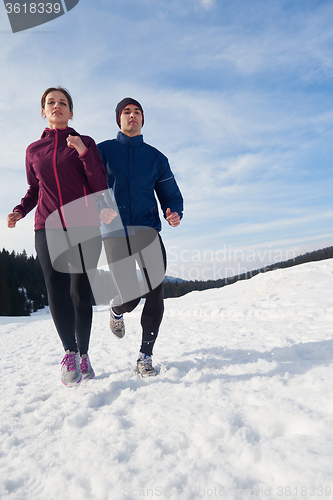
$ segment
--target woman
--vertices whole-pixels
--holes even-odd
[[[89,379],[94,377],[94,371],[89,360],[88,351],[92,320],[92,294],[88,275],[84,264],[83,255],[89,255],[89,270],[96,269],[101,247],[99,214],[92,194],[104,191],[107,186],[105,170],[94,141],[89,136],[81,136],[72,128],[68,128],[68,122],[73,116],[73,101],[68,91],[60,87],[51,87],[46,90],[41,99],[42,116],[47,119],[48,125],[40,139],[29,146],[26,152],[26,171],[29,188],[25,196],[7,217],[8,228],[12,228],[36,206],[35,221],[35,244],[37,255],[43,271],[48,294],[50,310],[57,330],[65,351],[65,355],[62,361],[61,381],[68,386],[80,384],[82,378]],[[60,268],[54,264],[48,230],[46,226],[55,214],[59,218],[61,234],[66,235],[68,246],[60,257]],[[72,245],[68,236],[72,230],[78,230],[84,233],[88,228],[95,238],[79,239],[79,243]],[[72,216],[66,208],[76,200],[81,201],[79,216]],[[82,263],[81,269],[74,268],[71,263],[79,257]]]

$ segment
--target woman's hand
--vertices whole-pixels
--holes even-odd
[[[17,222],[22,218],[22,214],[20,212],[16,211],[15,212],[8,214],[6,218],[7,222],[7,226],[10,228],[14,228]]]
[[[80,156],[81,155],[87,150],[87,148],[84,144],[80,136],[76,136],[68,135],[67,140],[67,146],[76,150]]]
[[[106,224],[110,224],[114,218],[119,214],[112,209],[110,208],[103,208],[100,212],[99,216],[101,221]]]
[[[178,213],[176,212],[171,212],[170,208],[169,207],[166,211],[166,220],[168,221],[169,225],[173,227],[177,227],[180,223],[180,217]]]

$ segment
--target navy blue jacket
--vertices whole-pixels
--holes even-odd
[[[159,201],[164,214],[169,207],[172,212],[177,212],[182,218],[183,206],[183,199],[170,167],[168,160],[160,151],[144,142],[142,135],[131,137],[119,132],[116,139],[105,141],[97,145],[101,157],[104,164],[107,176],[108,188],[112,188],[118,211],[124,226],[142,226],[154,228],[160,232],[161,226],[155,193]],[[102,223],[102,235],[106,236],[106,233],[112,230],[112,223],[108,225]],[[107,198],[108,205],[112,207],[112,200]],[[107,196],[111,197],[108,191]]]

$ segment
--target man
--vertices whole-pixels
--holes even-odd
[[[110,268],[118,289],[118,296],[113,298],[110,303],[110,329],[119,339],[125,335],[124,314],[132,311],[138,304],[142,296],[146,298],[141,317],[142,339],[136,370],[141,377],[152,376],[158,373],[152,365],[153,348],[156,340],[164,312],[163,295],[163,283],[166,267],[166,252],[160,235],[161,225],[155,194],[159,201],[166,220],[173,227],[177,227],[180,223],[183,211],[183,199],[170,168],[168,160],[161,152],[144,142],[141,130],[144,123],[144,113],[141,104],[133,98],[125,98],[116,106],[116,121],[120,129],[116,139],[99,143],[98,148],[106,170],[109,190],[106,198],[109,208],[101,209],[100,216],[102,223],[102,235]],[[139,283],[137,277],[136,262],[139,266],[143,280]]]

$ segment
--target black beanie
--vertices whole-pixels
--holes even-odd
[[[117,104],[116,109],[116,122],[119,127],[120,127],[120,117],[123,110],[127,105],[132,104],[136,106],[141,110],[142,116],[142,126],[144,123],[144,116],[143,109],[140,103],[134,99],[127,97],[122,100]]]

